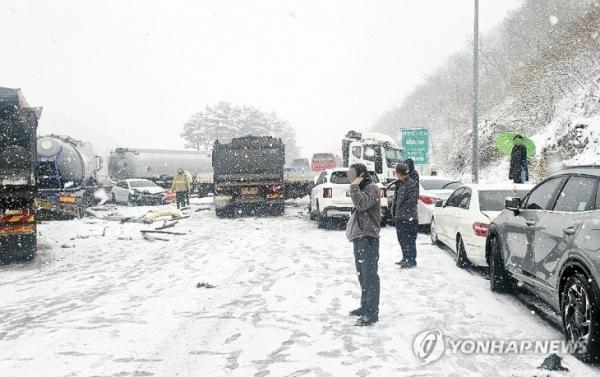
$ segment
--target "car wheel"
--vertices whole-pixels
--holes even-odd
[[[490,286],[492,291],[500,293],[507,293],[511,291],[513,286],[510,274],[506,271],[502,257],[500,247],[500,243],[496,236],[490,239],[491,245],[491,251],[489,259],[489,264]]]
[[[456,263],[457,267],[461,268],[465,268],[471,266],[471,262],[469,260],[467,256],[466,251],[462,237],[459,236],[457,242],[456,246],[457,248],[457,259]]]
[[[317,218],[314,212],[313,213],[312,204],[312,199],[309,204],[308,210],[309,212],[309,218],[311,221],[315,221]]]
[[[430,227],[430,233],[431,243],[434,245],[438,245],[439,243],[439,241],[435,219],[432,219],[432,221]]]
[[[321,212],[319,203],[317,200],[317,209],[316,207],[317,215],[316,214],[317,218],[318,227],[321,228],[326,228],[327,226],[327,217],[323,216],[323,215]]]
[[[390,215],[389,211],[386,209],[384,212],[382,209],[382,213],[385,212],[385,214],[381,217],[380,226],[382,228],[387,227]]]
[[[567,340],[574,346],[573,352],[576,357],[584,361],[598,360],[600,349],[600,335],[599,322],[600,318],[599,297],[595,294],[590,280],[580,273],[577,273],[567,278],[561,293],[561,313],[565,335]]]

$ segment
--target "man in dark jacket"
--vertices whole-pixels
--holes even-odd
[[[416,182],[408,176],[409,170],[407,164],[398,164],[396,167],[396,176],[397,180],[395,183],[396,188],[394,198],[392,211],[397,231],[397,236],[403,255],[401,262],[396,262],[403,268],[411,268],[416,266],[416,260],[417,254],[416,245],[416,241],[418,233],[418,215],[417,211],[418,195],[418,186]]]
[[[380,188],[369,179],[369,172],[364,164],[354,164],[349,168],[348,178],[351,183],[350,188],[350,196],[354,205],[354,209],[347,225],[346,233],[348,238],[353,244],[354,250],[355,264],[361,289],[361,307],[349,313],[353,316],[360,316],[355,326],[369,326],[378,321],[380,289],[380,282],[378,274],[379,244],[379,239],[381,216]]]
[[[529,180],[528,173],[527,150],[523,142],[523,137],[520,135],[516,135],[513,140],[514,144],[511,155],[511,158],[509,174],[509,178],[518,184],[527,182]]]

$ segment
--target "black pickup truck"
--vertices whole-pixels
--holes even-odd
[[[35,215],[36,209],[35,200],[37,192],[36,173],[36,135],[39,116],[42,108],[30,108],[19,89],[4,88],[0,87],[0,262],[4,263],[17,260],[24,260],[33,258],[36,253],[36,222]]]
[[[217,217],[229,217],[248,212],[252,214],[265,213],[281,217],[284,213],[285,186],[284,182],[285,148],[281,139],[266,136],[262,137],[247,136],[239,138],[235,138],[227,144],[216,141],[213,148],[212,161],[214,172],[214,197]]]

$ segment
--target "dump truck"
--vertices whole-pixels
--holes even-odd
[[[36,211],[35,200],[37,192],[36,171],[36,135],[38,123],[42,108],[34,108],[29,106],[20,89],[0,88],[0,262],[4,263],[16,260],[25,260],[33,258],[36,253]]]
[[[190,173],[193,179],[193,191],[203,196],[213,192],[213,172],[210,152],[176,150],[126,148],[118,148],[110,153],[108,167],[109,177],[115,181],[127,179],[148,179],[168,190],[176,173],[179,168]]]
[[[37,203],[39,216],[44,219],[57,219],[80,218],[84,216],[86,209],[96,204],[97,200],[95,193],[100,189],[98,173],[102,167],[102,158],[94,154],[94,149],[91,143],[80,141],[67,136],[56,135],[38,136],[37,143],[37,178],[38,192]]]
[[[268,136],[255,137],[251,136],[232,139],[230,143],[222,143],[215,141],[212,154],[212,164],[214,172],[214,200],[217,217],[230,217],[240,213],[266,213],[278,216],[284,215],[285,187],[284,177],[285,155],[285,148],[281,139]]]

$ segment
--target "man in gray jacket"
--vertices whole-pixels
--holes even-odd
[[[352,311],[349,315],[360,316],[355,326],[369,326],[378,321],[380,288],[380,282],[378,274],[379,240],[381,213],[380,191],[378,186],[370,180],[368,170],[364,164],[354,164],[349,169],[348,176],[350,183],[350,196],[354,205],[354,209],[347,226],[346,234],[349,240],[353,242],[354,250],[355,264],[361,288],[361,307]]]

